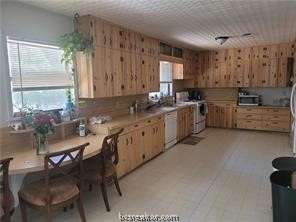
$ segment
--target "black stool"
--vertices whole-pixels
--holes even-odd
[[[295,171],[296,169],[296,158],[294,157],[280,157],[278,158],[277,158],[272,161],[272,165],[274,169],[274,170],[289,171]]]

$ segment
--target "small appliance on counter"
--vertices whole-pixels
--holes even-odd
[[[188,93],[189,93],[188,99],[191,101],[197,101],[201,100],[201,98],[200,94],[198,90],[193,88],[194,89],[188,89]]]
[[[241,106],[259,106],[260,104],[260,96],[258,95],[248,95],[248,94],[244,92],[240,92],[238,98],[238,105]]]

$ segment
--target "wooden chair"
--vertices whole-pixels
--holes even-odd
[[[8,158],[0,160],[0,176],[2,173],[2,180],[0,183],[0,204],[1,202],[0,211],[0,221],[7,222],[11,221],[10,220],[11,214],[13,213],[14,209],[14,198],[12,193],[9,187],[9,167],[10,161],[14,158]]]
[[[116,188],[120,196],[122,196],[118,181],[116,170],[116,166],[118,163],[119,159],[117,146],[119,134],[124,130],[122,128],[119,132],[106,136],[103,141],[102,145],[102,149],[100,154],[96,156],[84,161],[85,183],[89,183],[89,190],[92,191],[92,184],[100,184],[101,190],[106,208],[109,213],[110,209],[107,194],[107,182],[113,180]]]
[[[18,193],[23,222],[27,222],[26,205],[30,206],[39,210],[46,211],[47,213],[48,222],[52,222],[52,210],[59,208],[62,208],[76,201],[78,210],[80,215],[81,221],[85,222],[86,220],[81,198],[81,192],[83,184],[83,171],[82,160],[85,147],[89,145],[89,143],[85,143],[85,144],[63,151],[47,154],[44,158],[44,179],[32,183],[22,187]],[[65,161],[69,161],[70,163],[64,164]],[[64,170],[69,167],[70,171]],[[68,167],[62,167],[62,165],[66,165]]]

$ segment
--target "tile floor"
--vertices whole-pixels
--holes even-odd
[[[120,180],[120,184],[123,194],[122,198],[118,196],[113,186],[109,188],[109,199],[111,207],[111,212],[106,212],[99,187],[95,187],[92,192],[84,191],[84,204],[87,220],[91,222],[99,221],[106,222],[113,222],[120,221],[118,217],[119,211],[123,214],[141,214],[145,212],[149,214],[177,214],[182,222],[272,222],[271,199],[269,176],[272,171],[271,161],[277,156],[290,155],[289,138],[287,134],[237,130],[215,129],[207,129],[202,135],[207,137],[195,146],[180,144],[173,147]],[[63,222],[69,222],[80,221],[76,208],[65,213],[61,211],[55,213],[54,221]],[[46,221],[45,215],[29,210],[29,222]],[[12,221],[20,221],[18,208]]]

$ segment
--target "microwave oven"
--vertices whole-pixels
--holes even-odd
[[[244,106],[259,106],[259,96],[257,95],[239,95],[239,98],[238,105],[242,106],[246,105]]]

